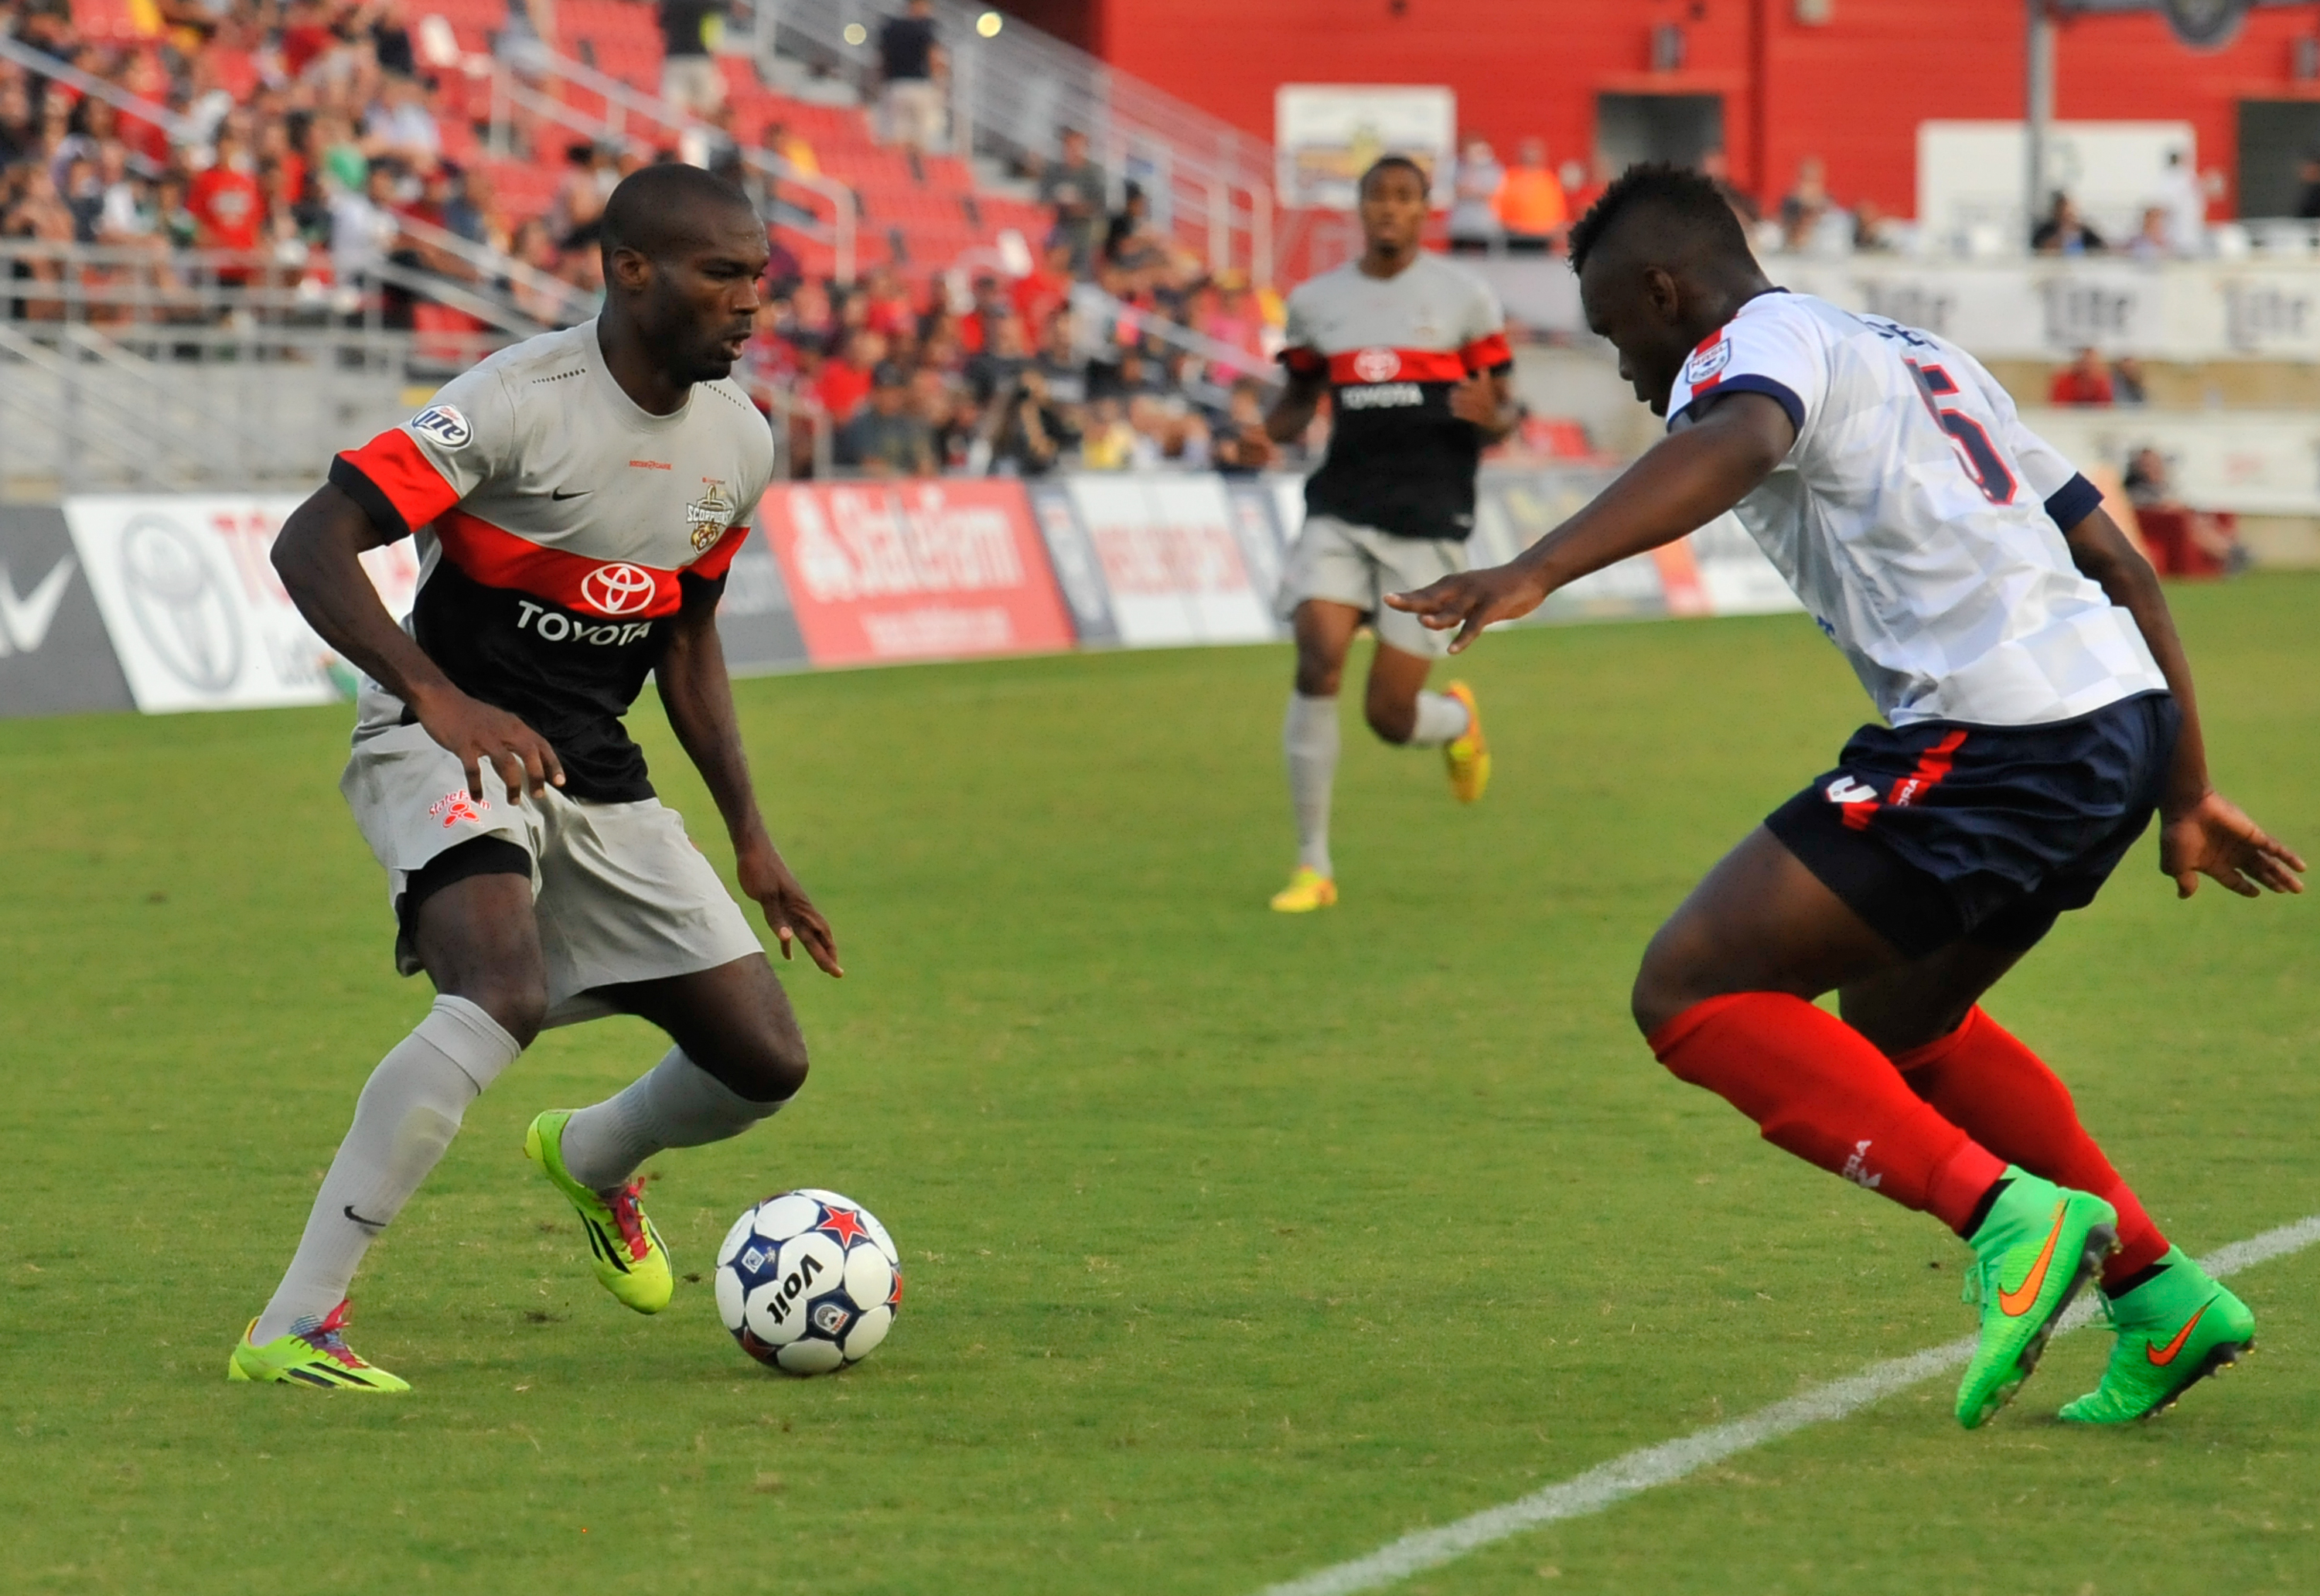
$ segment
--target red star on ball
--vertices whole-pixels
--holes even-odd
[[[866,1236],[867,1232],[856,1211],[829,1206],[824,1220],[815,1229],[833,1233],[844,1247],[850,1247],[856,1240]]]

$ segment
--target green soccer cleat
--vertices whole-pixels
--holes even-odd
[[[2062,1187],[2009,1165],[2007,1184],[1969,1241],[1978,1257],[1967,1275],[1967,1300],[1981,1302],[1980,1341],[1960,1385],[1954,1411],[1966,1428],[1979,1428],[2009,1401],[2033,1372],[2062,1312],[2116,1246],[2116,1210],[2098,1196]]]
[[[231,1355],[227,1374],[230,1382],[295,1384],[376,1392],[398,1392],[411,1389],[406,1382],[358,1356],[347,1345],[343,1335],[349,1305],[343,1300],[328,1316],[305,1329],[295,1330],[259,1347],[249,1340],[258,1323],[253,1319]]]
[[[546,1111],[536,1117],[526,1130],[524,1153],[578,1211],[590,1242],[593,1267],[598,1279],[621,1303],[640,1313],[658,1313],[670,1303],[674,1282],[667,1255],[655,1227],[639,1202],[642,1182],[633,1182],[606,1196],[582,1184],[566,1172],[560,1155],[560,1138],[574,1111]]]
[[[2061,1409],[2064,1421],[2089,1424],[2119,1424],[2155,1416],[2172,1405],[2191,1384],[2228,1367],[2254,1347],[2254,1317],[2246,1305],[2176,1247],[2162,1256],[2163,1271],[2105,1304],[2116,1336],[2110,1359],[2098,1388]]]

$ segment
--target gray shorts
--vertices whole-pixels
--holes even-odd
[[[1280,619],[1290,621],[1298,606],[1310,598],[1344,604],[1364,612],[1382,644],[1428,659],[1445,656],[1455,631],[1427,630],[1413,616],[1383,606],[1383,594],[1412,590],[1469,568],[1468,548],[1464,540],[1408,539],[1322,514],[1308,516],[1288,558],[1276,607]]]
[[[550,1026],[601,1017],[614,1011],[592,992],[601,986],[688,974],[762,953],[762,945],[709,862],[689,839],[679,814],[655,800],[608,803],[576,800],[554,788],[511,805],[495,772],[485,774],[484,802],[471,797],[460,762],[417,725],[394,725],[360,731],[340,786],[365,838],[388,875],[390,909],[396,909],[412,876],[436,857],[465,842],[496,836],[523,849],[531,862],[534,910],[546,966]],[[396,968],[408,976],[421,968],[407,936],[397,936]]]

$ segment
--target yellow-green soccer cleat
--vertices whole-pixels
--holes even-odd
[[[1475,696],[1468,685],[1462,681],[1451,681],[1445,689],[1445,694],[1459,701],[1468,712],[1468,726],[1463,734],[1444,746],[1444,756],[1452,793],[1460,803],[1472,803],[1481,799],[1488,786],[1491,767],[1491,757]]]
[[[1322,875],[1310,866],[1300,866],[1287,885],[1270,899],[1269,905],[1273,911],[1286,913],[1304,913],[1336,905],[1337,893],[1332,878]]]
[[[2210,1374],[2221,1373],[2254,1347],[2254,1317],[2245,1304],[2178,1249],[2172,1247],[2161,1259],[2162,1272],[2104,1304],[2116,1336],[2111,1356],[2098,1388],[2061,1409],[2060,1419],[2073,1423],[2119,1424],[2155,1416],[2172,1405],[2189,1387]]]
[[[253,1319],[231,1355],[227,1374],[230,1382],[294,1384],[376,1392],[408,1392],[408,1383],[365,1361],[348,1347],[344,1337],[349,1304],[342,1300],[327,1317],[305,1328],[280,1337],[260,1347],[253,1345],[249,1338],[258,1321]]]
[[[1955,1413],[1965,1428],[1978,1428],[2007,1403],[2035,1368],[2062,1312],[2116,1245],[2115,1209],[2098,1196],[2057,1185],[2009,1165],[2007,1184],[1968,1243],[1978,1256],[1967,1276],[1967,1299],[1981,1302],[1980,1343],[1958,1390]]]
[[[606,1197],[579,1183],[566,1171],[560,1154],[560,1138],[574,1111],[547,1111],[537,1116],[527,1129],[524,1154],[572,1204],[581,1219],[590,1244],[593,1267],[599,1281],[623,1304],[640,1313],[657,1313],[668,1305],[674,1291],[667,1255],[656,1229],[639,1203],[642,1183],[634,1181]]]

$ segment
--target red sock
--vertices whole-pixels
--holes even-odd
[[[1789,994],[1758,992],[1726,995],[1699,1002],[1648,1038],[1656,1056],[1677,1077],[1717,1093],[1760,1125],[1765,1140],[1912,1209],[1931,1212],[1963,1235],[1985,1192],[2004,1174],[2005,1165],[1911,1090],[1889,1059],[1855,1029],[1810,1003]]]
[[[2101,1196],[2117,1210],[2120,1247],[2105,1265],[2102,1282],[2107,1289],[2151,1265],[2168,1250],[2169,1243],[2079,1120],[2069,1091],[2035,1054],[1976,1006],[1958,1029],[1934,1043],[1908,1051],[1893,1060],[1911,1087],[1946,1119],[1962,1127],[1998,1156],[2050,1181]]]

